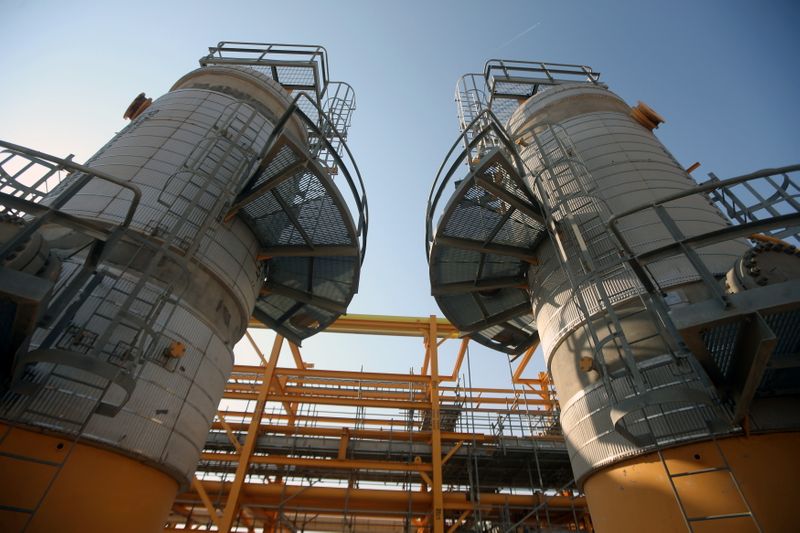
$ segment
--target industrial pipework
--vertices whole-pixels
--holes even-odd
[[[428,203],[426,237],[432,292],[448,320],[474,340],[513,356],[540,344],[560,400],[562,423],[575,479],[585,492],[597,531],[706,531],[710,525],[730,531],[784,531],[793,528],[788,508],[800,495],[794,481],[800,464],[792,450],[800,444],[800,364],[796,358],[800,315],[800,260],[797,253],[800,207],[794,166],[698,184],[652,133],[663,118],[643,103],[632,108],[600,82],[600,75],[587,66],[490,60],[481,74],[467,74],[458,81],[456,96],[461,133],[438,173]],[[461,180],[454,180],[463,162],[469,168]]]
[[[169,92],[153,101],[140,94],[124,114],[131,122],[83,165],[4,142],[0,167],[0,290],[2,365],[0,372],[0,452],[3,491],[0,495],[0,530],[11,531],[160,530],[177,490],[189,485],[233,364],[233,347],[244,333],[251,315],[296,345],[343,315],[356,290],[366,245],[367,205],[362,181],[345,142],[356,100],[349,84],[329,80],[326,50],[318,46],[222,42],[200,60],[201,67],[178,79]]]

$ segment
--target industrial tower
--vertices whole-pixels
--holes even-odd
[[[800,497],[796,482],[800,467],[795,451],[800,444],[800,368],[797,331],[800,314],[800,261],[796,247],[800,218],[796,166],[761,171],[736,178],[697,183],[652,133],[663,119],[644,103],[631,108],[601,82],[599,73],[580,65],[490,60],[482,73],[462,76],[455,91],[462,134],[450,150],[432,187],[427,214],[427,244],[432,292],[446,317],[463,333],[485,345],[513,356],[540,344],[559,398],[562,425],[576,482],[585,492],[595,529],[600,532],[655,531],[789,531],[797,528],[790,508]]]
[[[329,80],[327,52],[322,47],[223,41],[158,100],[138,95],[124,113],[131,122],[84,165],[0,141],[0,529],[11,531],[154,531],[204,528],[218,531],[349,530],[374,531],[791,531],[800,425],[797,319],[800,315],[798,165],[697,184],[651,132],[664,119],[644,104],[629,108],[589,67],[494,60],[458,81],[456,97],[462,134],[448,153],[430,193],[426,239],[433,295],[448,319],[344,315],[357,287],[366,246],[368,212],[363,183],[345,142],[356,100],[349,84]],[[322,330],[340,333],[415,337],[422,340],[422,365],[406,373],[350,372],[314,368],[300,353],[300,341]],[[472,386],[469,343],[478,342],[509,355],[510,388]],[[234,365],[232,349],[250,325],[275,331],[273,347],[265,351],[248,335],[262,365]],[[550,373],[527,379],[522,373],[540,344]],[[440,371],[439,350],[458,344],[453,371]],[[296,369],[277,366],[282,346],[290,348]]]
[[[367,205],[362,182],[345,142],[356,100],[348,83],[330,81],[326,51],[322,47],[232,42],[222,42],[200,60],[200,67],[179,79],[168,93],[153,101],[139,94],[124,114],[131,122],[83,165],[4,142],[0,169],[0,290],[2,367],[0,371],[1,528],[5,531],[160,531],[178,489],[188,487],[233,365],[232,347],[242,336],[252,316],[295,344],[326,327],[344,312],[357,289],[367,236]]]

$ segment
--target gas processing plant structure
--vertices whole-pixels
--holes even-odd
[[[345,142],[356,100],[349,84],[329,80],[327,53],[322,47],[225,42],[218,45],[164,95],[153,101],[140,94],[124,114],[132,121],[83,165],[1,141],[0,146],[0,346],[2,350],[0,401],[1,476],[0,513],[4,531],[116,530],[147,531],[161,529],[177,490],[188,485],[233,364],[232,348],[243,334],[251,315],[295,344],[323,329],[344,313],[357,289],[367,236],[367,207],[362,182]]]
[[[761,171],[728,180],[711,179],[699,186],[651,132],[664,120],[644,103],[631,108],[601,82],[599,74],[584,66],[491,60],[482,74],[467,74],[458,81],[456,96],[461,134],[440,169],[429,198],[426,237],[432,292],[446,317],[473,340],[514,356],[540,343],[559,397],[561,421],[576,482],[585,492],[596,531],[788,531],[796,528],[791,507],[800,497],[796,482],[800,467],[796,451],[800,443],[800,259],[796,248],[800,209],[795,166]]]

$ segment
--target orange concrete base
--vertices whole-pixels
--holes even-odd
[[[165,473],[128,457],[85,444],[77,444],[54,480],[59,464],[63,462],[72,444],[69,440],[0,424],[0,526],[0,531],[10,532],[63,532],[111,531],[136,533],[162,531],[164,522],[178,488],[178,483]],[[47,491],[35,516],[11,509],[32,509]]]
[[[583,486],[594,526],[598,533],[680,532],[688,531],[666,472],[671,475],[724,466],[723,459],[713,442],[701,442],[664,450],[665,468],[657,454],[650,454],[618,463],[589,477]],[[800,433],[781,433],[722,439],[717,441],[758,523],[765,533],[800,531],[796,508],[800,499]],[[746,508],[727,470],[675,477],[671,478],[689,518],[745,512]],[[758,531],[752,519],[747,517],[691,522],[693,533],[749,533]]]

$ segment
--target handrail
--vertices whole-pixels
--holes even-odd
[[[493,70],[501,69],[507,76],[509,70],[530,73],[544,73],[551,82],[566,81],[569,80],[558,80],[551,75],[585,76],[589,82],[596,85],[599,81],[601,73],[593,71],[591,67],[585,65],[554,63],[533,61],[509,60],[494,58],[486,61],[484,65],[484,76],[488,85]]]
[[[121,226],[126,228],[132,220],[135,211],[141,199],[141,192],[138,187],[127,182],[118,179],[110,175],[96,169],[79,164],[66,159],[59,158],[36,150],[0,140],[0,147],[29,156],[56,163],[64,168],[73,172],[80,172],[93,175],[98,178],[112,183],[126,189],[130,190],[133,194],[133,198]]]
[[[368,226],[368,206],[364,183],[356,162],[344,138],[339,132],[327,115],[311,97],[304,93],[299,93],[294,98],[289,106],[277,122],[258,157],[261,162],[243,187],[242,191],[248,191],[264,169],[267,164],[263,160],[285,128],[292,115],[296,112],[300,119],[306,123],[308,129],[322,141],[344,174],[358,209],[358,216],[357,232],[361,239],[361,254],[360,261],[363,265],[366,250]],[[299,101],[302,97],[309,101],[318,112],[320,117],[324,119],[330,127],[332,132],[341,143],[356,174],[359,187],[357,188],[348,167],[329,141],[322,133],[318,125],[299,106]]]
[[[785,174],[791,172],[800,171],[800,164],[796,164],[783,167],[768,169],[764,169],[748,174],[724,180],[711,180],[688,190],[668,195],[654,201],[637,206],[611,216],[607,222],[608,227],[615,226],[618,220],[631,215],[637,212],[692,195],[703,193],[716,189],[724,188],[730,186],[754,179],[780,174]]]
[[[322,118],[326,121],[346,152],[358,179],[359,191],[356,186],[348,168],[341,157],[311,118],[298,107],[297,110],[302,118],[326,146],[344,174],[359,211],[359,218],[357,229],[362,238],[361,259],[362,265],[365,256],[367,241],[368,219],[368,205],[364,182],[355,160],[344,138],[321,107],[305,93],[299,93],[296,99],[304,97],[316,108]]]
[[[437,207],[442,196],[444,189],[449,183],[460,164],[477,144],[485,137],[494,132],[505,146],[512,156],[517,166],[520,176],[525,175],[521,170],[521,161],[517,152],[497,117],[489,108],[483,110],[467,125],[448,151],[436,175],[429,194],[426,212],[426,230],[425,237],[426,257],[430,257],[431,244],[433,240],[433,213]],[[442,173],[458,145],[462,142],[477,123],[484,118],[489,118],[489,123],[470,141],[465,143],[465,147],[452,164],[443,179]]]
[[[654,201],[639,205],[611,216],[605,224],[608,228],[623,245],[626,253],[633,254],[617,225],[620,219],[624,218],[647,209],[654,209],[658,206],[687,197],[729,187],[752,180],[772,176],[778,174],[786,174],[793,172],[800,171],[800,163],[783,167],[764,169],[740,176],[723,180],[710,180],[691,189],[667,195]],[[754,221],[754,228],[770,229],[769,221],[775,219],[791,221],[791,216],[773,217],[758,222]],[[739,225],[710,233],[717,233],[721,236],[730,234],[731,239],[735,237],[736,230]],[[653,256],[656,252],[663,252],[674,247],[674,243],[646,253]],[[706,234],[702,234],[686,240],[696,240]]]
[[[249,54],[262,54],[256,58],[244,58],[239,60],[248,62],[246,64],[262,63],[269,64],[277,64],[278,60],[264,60],[266,54],[310,56],[312,58],[319,58],[319,73],[323,79],[317,80],[315,74],[315,81],[321,82],[321,86],[316,88],[318,98],[325,93],[329,83],[328,53],[325,47],[320,45],[308,45],[284,43],[263,43],[244,41],[220,41],[217,45],[209,48],[209,54],[200,59],[201,65],[205,66],[204,61],[212,61],[231,62],[225,60],[237,60],[237,58],[224,57],[223,52],[239,52]],[[315,63],[317,59],[311,59],[307,63]],[[239,47],[244,45],[246,48]]]
[[[765,169],[725,180],[710,180],[691,189],[667,195],[654,201],[642,204],[613,215],[606,221],[606,226],[619,242],[624,253],[620,260],[630,263],[647,292],[655,291],[656,287],[647,276],[640,263],[649,263],[682,253],[687,257],[700,276],[709,283],[712,290],[719,294],[719,287],[713,283],[711,273],[686,250],[686,246],[702,246],[746,236],[779,227],[796,227],[791,224],[800,221],[800,213],[776,216],[728,226],[712,231],[688,237],[678,238],[673,233],[673,242],[660,247],[636,254],[624,237],[618,226],[621,219],[648,209],[661,210],[664,217],[668,216],[662,205],[687,197],[725,189],[752,180],[780,174],[786,175],[790,172],[800,171],[800,164],[772,169]],[[727,307],[728,303],[724,295],[720,293],[721,302]]]

